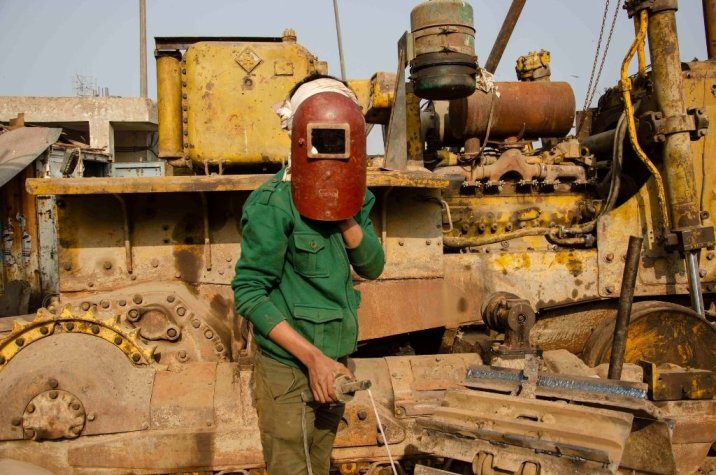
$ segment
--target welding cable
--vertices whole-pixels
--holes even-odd
[[[643,9],[640,13],[640,22],[638,32],[633,42],[622,63],[621,70],[621,78],[620,82],[627,118],[629,136],[632,146],[638,157],[642,161],[649,171],[654,177],[657,189],[657,196],[663,218],[663,226],[665,230],[671,228],[670,220],[667,208],[663,181],[660,173],[640,146],[637,138],[633,106],[630,92],[632,88],[631,80],[628,74],[629,63],[636,53],[639,45],[645,41],[648,23],[648,11]]]
[[[370,387],[367,390],[377,423],[390,462],[393,475],[398,475],[395,467],[395,463],[391,454],[387,439],[385,435],[382,423],[380,419],[374,399]]]
[[[306,461],[307,473],[309,475],[313,475],[308,440],[306,424],[306,407],[307,403],[304,402],[302,406],[302,416],[301,421],[303,438],[304,452]]]

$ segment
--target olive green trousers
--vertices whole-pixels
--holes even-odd
[[[330,457],[338,426],[345,409],[344,405],[323,405],[311,402],[307,403],[302,399],[302,393],[310,390],[308,377],[304,370],[292,368],[258,352],[256,361],[255,382],[256,382],[255,395],[263,453],[269,475],[303,475],[309,473],[306,454],[306,447],[310,456],[310,464],[313,475],[328,475],[330,467]]]

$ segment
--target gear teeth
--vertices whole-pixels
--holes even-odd
[[[114,315],[102,321],[102,323],[108,327],[112,328],[116,328],[118,324],[119,326],[120,320],[120,316],[118,315]]]
[[[20,321],[21,320],[14,320],[13,322],[12,333],[16,333],[21,332],[27,325],[28,327],[28,323]]]
[[[73,314],[71,305],[67,304],[69,305],[65,305],[61,312],[59,316],[59,318],[64,319],[72,319],[74,318],[74,314]]]
[[[34,319],[33,318],[33,323],[38,323],[47,322],[53,320],[54,316],[50,311],[43,307],[43,308],[38,309]]]

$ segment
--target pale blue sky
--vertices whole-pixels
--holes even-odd
[[[0,42],[3,46],[0,56],[0,95],[37,95],[60,96],[73,95],[72,80],[75,73],[94,76],[100,86],[108,87],[111,95],[134,96],[139,94],[138,23],[138,0],[0,0]],[[215,35],[236,36],[280,36],[285,27],[296,29],[298,41],[323,60],[328,60],[331,74],[340,75],[333,14],[332,0],[204,0],[147,0],[147,24],[150,97],[156,96],[153,48],[153,36]],[[573,84],[579,108],[584,99],[605,1],[591,0],[528,0],[496,75],[498,80],[514,80],[514,60],[520,55],[542,47],[552,52],[552,80],[564,80]],[[409,26],[410,10],[420,2],[403,0],[339,0],[347,73],[350,78],[367,78],[377,71],[395,72],[397,39]],[[681,0],[677,15],[683,59],[704,58],[706,53],[700,0]],[[510,0],[474,0],[477,51],[481,64],[485,61],[509,5]],[[619,64],[633,36],[633,25],[621,9],[599,90],[616,83]],[[612,0],[609,7],[612,12],[618,1]]]

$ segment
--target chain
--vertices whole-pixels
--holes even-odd
[[[610,0],[606,0],[605,7],[602,19],[599,37],[589,82],[585,98],[583,109],[583,113],[577,128],[578,135],[584,122],[585,112],[590,107],[600,79],[605,62],[607,54],[614,30],[619,11],[619,2],[615,9],[607,39],[600,62],[599,55],[602,44]],[[599,66],[597,70],[597,62],[599,62]]]

